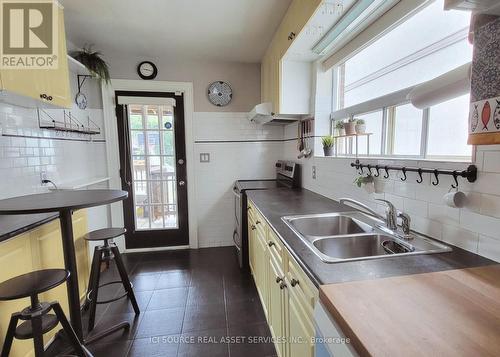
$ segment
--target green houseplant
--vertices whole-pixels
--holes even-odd
[[[346,135],[355,135],[356,133],[355,127],[356,123],[356,119],[352,118],[349,118],[347,122],[345,123],[344,124]]]
[[[94,51],[91,45],[87,45],[89,46],[85,46],[80,50],[71,52],[72,57],[84,65],[91,72],[92,76],[98,78],[101,82],[109,83],[110,79],[109,68],[107,63],[102,59],[102,55],[100,51]]]
[[[322,143],[325,157],[326,156],[332,156],[333,150],[333,142],[334,144],[333,137],[330,135],[326,136],[323,136],[322,139]]]
[[[355,128],[357,134],[364,134],[366,131],[366,125],[365,120],[361,119],[357,119],[356,121]]]
[[[375,191],[374,177],[369,174],[365,176],[358,176],[354,181],[357,187],[362,188],[363,188],[369,193],[374,193]]]
[[[345,135],[344,122],[340,120],[335,122],[335,130],[337,131],[337,135],[339,136],[343,136]]]

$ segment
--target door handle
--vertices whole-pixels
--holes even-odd
[[[178,182],[179,186],[184,186],[185,185],[185,181],[182,180]]]

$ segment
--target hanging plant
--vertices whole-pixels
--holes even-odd
[[[374,178],[372,175],[368,174],[367,176],[358,176],[354,181],[357,187],[362,188],[362,187],[369,193],[373,193],[377,190],[375,190]]]
[[[92,76],[98,78],[101,82],[110,83],[110,77],[108,64],[102,59],[100,51],[94,51],[91,44],[87,46],[85,46],[80,50],[72,52],[71,56],[84,65],[91,72]]]

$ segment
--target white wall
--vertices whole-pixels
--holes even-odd
[[[110,65],[110,71],[112,79],[132,79],[141,80],[137,73],[136,67],[141,61],[148,60],[154,62],[159,70],[156,80],[171,81],[192,82],[194,87],[194,110],[198,112],[240,112],[249,111],[260,102],[260,63],[246,63],[215,61],[208,61],[201,58],[197,60],[168,60],[161,58],[134,57],[120,53],[115,53],[105,50],[105,58]],[[227,81],[231,86],[233,91],[233,98],[230,104],[224,107],[216,107],[207,100],[207,89],[210,83],[217,80]]]
[[[246,113],[222,113],[196,112],[194,117],[195,139],[196,206],[198,221],[198,239],[200,247],[233,245],[232,236],[234,225],[234,197],[231,190],[236,179],[271,179],[275,177],[274,165],[277,160],[282,158],[283,150],[283,126],[260,126],[250,123],[246,117]],[[199,158],[199,153],[210,153],[210,163],[200,163]]]
[[[500,262],[500,145],[478,147],[476,162],[478,169],[478,180],[472,184],[463,179],[459,181],[460,189],[467,194],[468,202],[466,207],[459,209],[444,205],[442,197],[447,193],[453,180],[451,176],[439,176],[440,184],[436,186],[431,185],[431,176],[426,174],[422,184],[416,183],[417,175],[409,172],[407,182],[402,182],[394,171],[388,180],[381,178],[376,180],[376,186],[381,192],[371,195],[356,187],[352,182],[357,176],[356,170],[349,165],[355,159],[318,157],[300,160],[296,160],[296,143],[293,141],[284,143],[284,156],[289,159],[294,159],[303,166],[302,186],[330,198],[350,197],[359,200],[383,214],[385,206],[376,202],[374,198],[384,198],[392,202],[399,209],[409,213],[412,219],[412,226],[415,230]],[[462,170],[467,164],[417,162],[413,161],[369,160],[361,160],[366,163],[385,165],[420,166]],[[285,137],[293,137],[297,126],[291,125],[285,128]],[[312,179],[312,166],[316,166],[316,179]]]

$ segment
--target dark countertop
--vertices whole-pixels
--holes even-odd
[[[0,242],[1,242],[32,229],[56,219],[59,217],[59,213],[43,213],[41,214],[13,215],[0,215]]]
[[[393,257],[378,259],[333,263],[324,263],[295,235],[281,219],[282,216],[291,215],[351,211],[352,207],[347,206],[305,189],[272,189],[259,191],[248,191],[247,195],[294,256],[316,286],[334,283],[382,278],[387,277],[474,267],[498,263],[454,246],[452,252]]]

